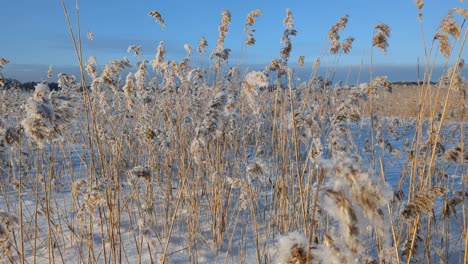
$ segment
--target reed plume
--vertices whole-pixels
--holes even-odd
[[[129,46],[127,50],[127,52],[131,52],[135,55],[133,56],[139,56],[141,51],[141,47],[142,47],[141,45],[137,46],[132,44],[132,45]]]
[[[321,63],[321,59],[319,58],[318,58],[314,61],[313,68],[314,72],[316,72],[320,67]]]
[[[222,92],[217,94],[216,94],[214,98],[209,102],[208,107],[203,118],[196,128],[194,141],[192,141],[191,148],[192,153],[195,155],[199,154],[199,152],[203,147],[217,136],[221,131],[221,125],[222,118],[227,101],[227,95]],[[198,155],[196,158],[200,158]]]
[[[97,189],[90,189],[84,194],[83,199],[84,207],[87,209],[90,214],[94,213],[96,207],[102,205],[104,205],[106,201],[102,192],[96,188]]]
[[[380,23],[375,26],[372,46],[378,48],[382,51],[386,53],[389,45],[388,42],[388,37],[389,39],[391,29],[388,25],[383,23]]]
[[[438,40],[439,44],[439,50],[445,57],[447,60],[450,56],[452,51],[452,46],[451,48],[450,41],[448,35],[442,32],[438,32],[434,35],[433,40]]]
[[[201,37],[199,41],[199,43],[197,49],[197,50],[199,54],[205,54],[206,52],[206,48],[208,45],[208,43],[205,37]]]
[[[324,164],[325,168],[329,169],[330,176],[333,176],[333,181],[329,184],[333,184],[333,189],[336,190],[343,188],[349,192],[349,195],[355,203],[359,206],[360,210],[366,218],[372,225],[380,236],[386,237],[388,234],[388,224],[382,210],[393,198],[393,193],[388,185],[373,174],[360,166],[356,162],[349,158],[345,158],[338,161],[334,161],[330,164]]]
[[[70,90],[76,88],[76,77],[73,75],[71,75],[71,76],[65,73],[59,73],[58,76],[58,87],[59,87],[63,90]]]
[[[344,241],[348,240],[352,243],[354,248],[358,235],[359,237],[358,219],[355,211],[352,205],[350,200],[348,199],[343,191],[335,191],[331,189],[326,189],[325,192],[326,197],[330,198],[330,201],[326,202],[326,206],[323,208],[336,219],[340,222],[341,233],[344,237]]]
[[[254,25],[255,21],[256,18],[261,15],[261,11],[257,9],[258,10],[251,11],[247,16],[247,20],[244,27],[244,32],[247,36],[246,41],[246,45],[247,45],[251,46],[255,44],[255,39],[252,34],[256,31],[253,29],[249,29],[249,27],[251,27]]]
[[[466,19],[468,19],[468,11],[467,9],[459,8],[453,8],[453,10],[452,8],[453,12],[457,13],[462,16]]]
[[[88,30],[87,35],[88,40],[93,41],[94,39],[94,33],[90,31],[89,32]]]
[[[54,121],[55,125],[54,129],[57,137],[65,135],[71,130],[72,130],[77,119],[76,117],[78,116],[77,111],[81,105],[80,97],[65,95],[64,92],[58,93],[54,91],[50,95],[51,101],[51,105],[54,110]]]
[[[153,70],[158,71],[160,71],[163,63],[165,60],[165,56],[166,52],[165,48],[164,41],[160,41],[160,42],[157,48],[157,51],[155,59],[151,60],[150,64],[151,63]]]
[[[286,10],[286,15],[283,21],[283,25],[288,29],[292,29],[294,26],[294,18],[292,12],[288,7]]]
[[[458,40],[460,37],[460,32],[461,28],[459,24],[457,23],[453,17],[453,15],[452,11],[449,11],[444,17],[441,22],[440,26],[440,30],[445,33],[452,36],[454,39]]]
[[[349,37],[345,39],[341,45],[342,49],[345,54],[350,52],[350,51],[352,47],[352,43],[354,42],[354,38],[353,37]]]
[[[460,146],[456,146],[446,151],[443,157],[444,160],[449,161],[453,163],[462,162],[463,159],[467,161],[468,161],[468,148],[465,147],[464,149],[464,153],[462,153],[462,149]]]
[[[22,121],[22,125],[27,135],[42,149],[46,140],[52,139],[55,135],[55,125],[54,121],[55,117],[55,113],[53,108],[50,103],[49,90],[49,86],[45,83],[40,83],[35,86],[35,90],[32,97],[31,97],[26,105],[26,118]]]
[[[47,72],[47,77],[48,79],[52,78],[53,72],[53,66],[51,65],[50,64]]]
[[[99,77],[99,82],[109,87],[113,90],[115,91],[119,89],[118,85],[115,79],[119,78],[119,76],[122,70],[126,68],[130,68],[132,67],[128,58],[123,58],[125,59],[118,60],[114,60],[107,63],[104,68]]]
[[[14,228],[18,228],[20,223],[18,217],[16,217],[16,216],[6,212],[0,210],[0,222],[2,222],[8,230],[12,230]]]
[[[192,49],[190,45],[188,44],[184,44],[184,49],[186,50],[187,54],[187,58],[190,58],[192,51]]]
[[[229,10],[223,10],[221,16],[221,20],[220,24],[218,28],[219,34],[218,33],[217,44],[215,50],[215,52],[220,52],[224,49],[224,45],[225,37],[228,32],[228,27],[231,22],[231,15]]]
[[[22,132],[22,128],[17,128],[9,126],[4,129],[2,124],[0,124],[0,134],[4,134],[4,136],[3,138],[6,144],[11,145],[15,143],[15,142],[19,142],[20,136]]]
[[[277,242],[278,248],[278,255],[275,263],[280,264],[308,264],[307,261],[308,244],[307,239],[304,235],[297,232],[292,232],[287,235],[279,237]]]
[[[223,10],[221,16],[221,20],[220,24],[218,28],[219,33],[217,39],[217,44],[215,49],[210,56],[210,59],[213,59],[214,57],[218,57],[218,60],[216,62],[215,67],[218,72],[221,68],[221,62],[223,61],[227,61],[228,58],[230,54],[231,49],[224,48],[224,44],[226,35],[228,32],[228,27],[231,22],[231,14],[229,10]]]
[[[247,20],[244,27],[244,31],[246,32],[249,26],[253,26],[255,23],[255,19],[259,16],[261,15],[261,11],[258,9],[255,10],[250,12],[249,12],[247,16]]]
[[[249,104],[249,105],[253,112],[255,114],[259,113],[260,109],[258,102],[258,88],[268,86],[268,78],[265,72],[259,71],[252,71],[246,75],[245,80],[242,85],[243,89],[243,92],[245,95]]]
[[[86,64],[85,69],[88,75],[93,79],[95,79],[97,77],[96,66],[96,61],[95,57],[91,56],[92,57],[89,57]]]
[[[0,58],[0,69],[3,69],[4,66],[10,62],[8,59],[4,58]]]
[[[345,28],[349,18],[350,17],[346,14],[347,15],[342,16],[338,22],[333,25],[332,26],[327,35],[327,37],[330,41],[331,42],[330,49],[330,53],[333,54],[337,54],[341,48],[341,44],[339,42],[340,38],[339,31],[343,31]],[[350,45],[354,39],[352,41],[348,40],[346,46],[347,44],[350,49]]]
[[[424,5],[424,2],[421,0],[414,0],[414,1],[416,5],[418,10],[421,11]]]
[[[412,199],[406,204],[400,214],[408,221],[415,221],[419,215],[425,213],[429,213],[433,208],[435,204],[435,198],[445,195],[447,193],[447,189],[443,187],[434,187],[429,189],[423,190],[417,193],[413,199]]]
[[[382,51],[387,53],[388,43],[388,39],[390,36],[390,28],[387,24],[381,23],[380,23],[375,26],[374,31],[374,36],[372,40],[372,47],[376,47]]]
[[[163,29],[164,29],[166,25],[165,26],[165,22],[164,20],[159,12],[154,10],[155,11],[151,11],[147,14],[152,17],[157,21],[155,22],[159,23],[162,28]]]
[[[134,76],[136,81],[136,85],[140,90],[144,90],[146,85],[147,69],[147,65],[148,61],[147,60],[143,60],[143,61],[138,62],[138,69],[135,73]]]
[[[302,55],[298,57],[298,62],[299,66],[303,67],[304,65],[304,63],[305,57]]]
[[[127,74],[125,83],[123,87],[124,94],[127,100],[127,106],[129,110],[133,110],[135,102],[134,99],[135,81],[135,77],[134,76],[131,72]]]
[[[72,195],[75,199],[78,198],[83,187],[86,186],[87,182],[86,180],[82,179],[78,180],[77,180],[72,183]]]
[[[296,36],[298,31],[293,28],[294,27],[292,11],[288,8],[286,10],[286,16],[283,22],[285,29],[283,33],[283,35],[281,39],[281,43],[283,43],[283,46],[280,51],[281,63],[285,66],[286,66],[292,50],[292,43],[290,37],[291,36]],[[282,73],[279,69],[272,69],[274,68],[269,66],[270,70],[277,70],[278,72],[278,77],[286,73],[283,71]],[[271,61],[273,62],[269,65],[272,65],[274,61]]]

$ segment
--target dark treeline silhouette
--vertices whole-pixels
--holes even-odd
[[[35,85],[39,83],[40,82],[25,82],[23,83],[15,79],[7,78],[4,87],[2,88],[3,90],[16,89],[20,89],[26,91],[32,91],[35,89]],[[398,82],[392,82],[392,85],[413,86],[414,86],[418,85],[418,82],[412,81],[413,82],[405,81],[403,81]],[[60,88],[56,82],[52,82],[48,84],[51,91],[55,91],[60,90]],[[325,88],[332,88],[333,84],[330,82],[324,82],[323,84]],[[273,90],[277,87],[276,86],[272,84],[268,87],[269,90]],[[433,85],[437,84],[436,82],[432,82],[429,84]],[[286,88],[286,85],[281,85],[282,88]]]
[[[418,82],[414,81],[411,82],[407,81],[402,81],[398,82],[392,82],[392,85],[404,85],[409,86],[418,85]],[[438,83],[436,82],[430,82],[431,85],[435,85]],[[422,82],[419,82],[419,84],[422,84]]]
[[[15,79],[11,79],[7,78],[4,85],[3,90],[16,89],[20,89],[26,91],[34,91],[35,87],[39,82],[28,82],[22,83],[19,81]],[[61,89],[58,87],[58,83],[52,82],[48,84],[51,91],[56,91]]]

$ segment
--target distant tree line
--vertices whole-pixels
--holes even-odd
[[[5,86],[1,89],[5,90],[14,89],[20,89],[26,91],[32,91],[35,89],[35,85],[39,83],[37,82],[27,82],[23,83],[15,79],[7,78],[5,84]],[[392,85],[396,85],[413,86],[418,85],[418,82],[412,81],[414,82],[410,82],[404,81],[406,82],[392,82]],[[51,91],[55,91],[60,90],[58,83],[54,82],[48,83],[48,84]],[[276,87],[272,85],[268,89],[274,90]],[[331,83],[325,83],[325,87],[331,86]],[[437,84],[436,82],[432,82],[429,84],[433,85]]]
[[[11,79],[7,78],[4,85],[3,90],[16,89],[20,89],[26,91],[34,91],[35,87],[39,82],[27,82],[23,83],[15,79]],[[56,91],[61,89],[58,87],[58,83],[54,82],[50,82],[52,83],[48,83],[48,85],[51,91]]]

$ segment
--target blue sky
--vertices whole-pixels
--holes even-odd
[[[125,51],[130,44],[142,45],[142,58],[149,59],[153,58],[159,41],[165,40],[168,59],[179,60],[185,56],[184,44],[189,43],[195,51],[200,36],[205,36],[209,44],[206,55],[201,56],[194,53],[192,58],[195,65],[208,62],[209,53],[215,48],[221,12],[225,8],[231,11],[232,20],[224,47],[232,49],[230,64],[234,65],[240,62],[245,65],[265,65],[275,58],[279,57],[280,41],[284,28],[282,24],[286,8],[290,8],[293,12],[295,27],[298,31],[298,35],[292,38],[293,48],[290,62],[296,62],[299,55],[304,55],[309,68],[317,57],[323,56],[322,66],[333,65],[333,56],[327,55],[329,42],[326,37],[331,25],[338,21],[341,16],[349,14],[349,21],[345,30],[341,34],[342,39],[349,36],[355,38],[352,51],[348,54],[340,57],[340,67],[358,69],[363,58],[365,65],[369,63],[373,28],[379,21],[387,24],[392,28],[387,54],[378,51],[374,51],[374,64],[413,69],[418,57],[423,61],[424,53],[420,26],[417,19],[417,10],[413,0],[384,0],[273,1],[217,0],[180,1],[136,0],[79,0],[83,39],[84,57],[95,56],[101,66],[110,60],[128,57],[134,62],[138,60]],[[61,70],[74,70],[76,59],[60,1],[44,0],[15,0],[2,2],[2,39],[0,43],[0,57],[8,58],[11,62],[2,71],[5,76],[25,80],[46,78],[48,65],[54,65],[56,74]],[[423,26],[427,41],[431,40],[441,19],[451,7],[467,7],[461,0],[427,0],[423,10],[424,15]],[[243,29],[247,14],[254,9],[261,9],[262,15],[256,20],[255,46],[247,48],[246,53],[240,56],[243,37]],[[164,31],[147,13],[155,9],[161,13],[166,23]],[[65,0],[74,23],[75,0]],[[96,38],[91,42],[85,36],[87,31],[93,32]],[[411,78],[399,76],[391,76],[396,79]]]

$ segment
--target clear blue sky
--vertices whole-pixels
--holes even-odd
[[[125,52],[130,44],[142,45],[143,58],[150,59],[154,56],[158,42],[165,40],[168,59],[179,60],[185,55],[184,44],[189,43],[195,52],[199,38],[205,35],[209,44],[206,55],[200,56],[194,52],[193,63],[206,62],[210,52],[215,48],[221,11],[228,8],[231,12],[232,20],[224,47],[232,49],[230,64],[237,64],[243,38],[243,29],[247,15],[251,10],[260,9],[263,14],[256,20],[255,46],[247,48],[246,54],[242,56],[242,64],[266,64],[273,59],[278,57],[281,46],[280,39],[284,29],[282,22],[288,7],[292,10],[298,35],[293,38],[293,50],[290,61],[296,62],[299,55],[304,55],[309,66],[318,57],[327,53],[329,43],[326,36],[332,24],[338,21],[341,16],[349,14],[349,21],[347,27],[341,34],[342,39],[349,36],[355,37],[355,41],[351,53],[340,58],[340,65],[358,67],[365,50],[364,64],[368,64],[373,28],[376,23],[384,22],[392,28],[387,55],[379,51],[375,52],[374,63],[378,65],[408,66],[415,65],[418,57],[423,58],[424,54],[420,27],[418,23],[416,6],[412,0],[334,0],[322,1],[210,0],[163,1],[153,0],[79,0],[85,57],[95,56],[101,66],[110,60],[127,57],[136,62],[131,53]],[[0,41],[0,57],[6,57],[12,62],[2,70],[5,77],[14,77],[24,80],[46,76],[47,67],[52,64],[56,69],[72,69],[76,61],[60,0],[4,0],[2,4],[2,37]],[[423,25],[427,40],[431,40],[441,19],[451,7],[467,7],[461,0],[433,0],[425,1]],[[147,13],[155,9],[161,13],[166,23],[166,27],[164,31]],[[66,0],[69,12],[73,15],[75,11],[75,0]],[[86,38],[86,31],[94,32],[95,40],[91,42]],[[326,56],[324,62],[331,61],[334,57]],[[457,21],[462,22],[458,16]]]

